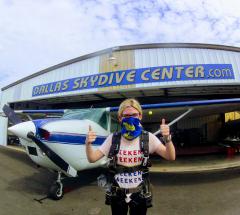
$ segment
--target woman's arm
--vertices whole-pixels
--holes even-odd
[[[87,158],[90,163],[93,163],[99,160],[103,157],[104,157],[104,155],[99,149],[95,150],[92,147],[92,141],[93,143],[96,139],[96,133],[94,131],[93,132],[91,127],[89,124],[89,130],[87,135],[86,136],[86,143],[85,141],[86,147],[86,152]]]
[[[172,141],[169,141],[168,143],[167,141],[165,145],[161,144],[158,147],[156,151],[156,153],[163,157],[164,158],[168,160],[174,160],[176,159],[175,148]]]

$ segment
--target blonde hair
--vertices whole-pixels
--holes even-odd
[[[136,99],[130,98],[131,99],[127,99],[122,102],[119,107],[118,113],[118,117],[121,117],[124,110],[128,107],[132,107],[135,108],[142,116],[142,109],[140,104]]]

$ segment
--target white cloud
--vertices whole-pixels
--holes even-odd
[[[222,0],[155,0],[140,0],[121,0],[117,1],[105,0],[34,0],[0,0],[0,88],[19,79],[45,68],[79,56],[114,46],[141,43],[186,42],[213,43],[227,45],[240,46],[240,4],[238,0],[230,0],[226,1]]]

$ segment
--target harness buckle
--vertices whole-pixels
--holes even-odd
[[[139,187],[133,188],[124,188],[113,186],[112,187],[112,191],[118,193],[118,192],[126,195],[126,194],[139,192],[142,191],[143,187],[142,185],[137,186]]]
[[[149,158],[149,156],[144,156],[143,159],[143,163],[142,164],[143,166],[147,166]]]
[[[109,159],[108,166],[110,169],[113,168],[111,169],[116,168],[116,158],[113,156],[112,155]]]

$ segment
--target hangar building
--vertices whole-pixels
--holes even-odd
[[[9,104],[14,110],[33,109],[59,109],[101,107],[116,106],[124,99],[133,97],[138,99],[143,104],[151,104],[155,103],[219,99],[234,98],[238,98],[240,93],[240,48],[236,47],[218,45],[202,44],[176,43],[162,43],[158,44],[145,44],[114,47],[76,58],[56,65],[33,74],[2,88],[1,110],[4,104]],[[193,140],[197,146],[209,142],[214,142],[213,140],[219,137],[220,129],[226,120],[226,115],[218,114],[211,115],[205,114],[204,116],[192,119],[183,119],[174,126],[173,130],[190,131],[184,140],[175,141],[181,145],[191,145],[184,143]],[[145,117],[143,122],[148,130],[153,130],[157,128],[160,120],[154,112],[150,115]],[[7,119],[1,116],[0,125],[6,131],[7,123]],[[6,136],[3,135],[2,144],[6,146]],[[234,113],[233,119],[237,118],[237,112]]]

